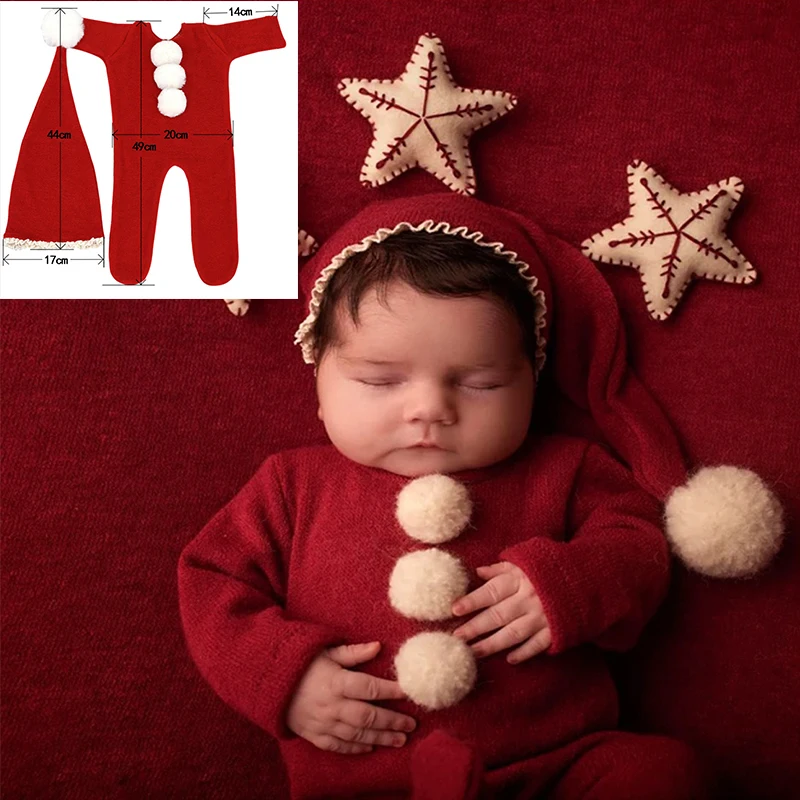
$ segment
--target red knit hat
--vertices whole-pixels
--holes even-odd
[[[16,249],[30,247],[53,248],[61,244],[71,248],[99,247],[102,243],[103,231],[99,197],[95,171],[78,118],[71,90],[67,68],[67,53],[65,47],[57,47],[52,66],[23,139],[11,190],[7,228],[4,237],[5,246]],[[71,27],[73,21],[71,17],[62,22],[62,41],[73,47],[75,40]],[[49,14],[45,21],[52,27],[55,18],[55,43],[58,39],[58,15],[53,19]],[[69,28],[70,39],[63,38]]]
[[[550,379],[565,410],[558,423],[565,432],[587,434],[596,431],[627,465],[643,488],[666,504],[665,530],[675,553],[691,568],[713,577],[748,577],[764,567],[778,551],[783,537],[783,511],[777,499],[759,477],[747,469],[732,466],[702,467],[690,477],[675,433],[657,402],[628,366],[625,332],[613,292],[592,263],[575,248],[549,234],[519,214],[461,195],[447,192],[371,203],[335,233],[301,271],[300,286],[310,311],[294,336],[307,363],[314,364],[312,330],[328,279],[351,255],[402,230],[439,231],[468,239],[505,257],[527,280],[541,310],[537,315],[537,377],[547,361]]]

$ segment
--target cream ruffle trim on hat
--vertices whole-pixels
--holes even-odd
[[[102,246],[103,237],[86,240],[79,240],[63,242],[10,238],[4,238],[4,245],[11,249],[18,250],[35,248],[40,249],[64,249],[68,248],[77,249],[89,249]]]
[[[299,327],[295,335],[294,343],[301,346],[305,363],[314,364],[312,328],[318,315],[322,297],[328,282],[335,271],[353,254],[367,250],[372,244],[380,242],[394,234],[405,230],[416,231],[424,230],[430,233],[439,232],[461,237],[504,257],[509,263],[517,268],[519,273],[528,283],[529,289],[538,302],[535,323],[537,345],[535,359],[535,370],[537,377],[544,365],[546,344],[543,333],[546,322],[546,302],[544,292],[537,288],[538,279],[530,273],[528,264],[519,260],[515,252],[506,250],[501,242],[483,242],[483,234],[479,231],[469,232],[465,226],[455,227],[444,221],[437,222],[429,219],[417,225],[407,222],[398,223],[393,229],[382,228],[358,243],[348,246],[332,259],[329,265],[323,269],[313,288],[309,308],[309,314]]]

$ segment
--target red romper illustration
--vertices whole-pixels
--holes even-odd
[[[234,161],[228,83],[229,68],[232,60],[255,52],[286,47],[276,15],[227,24],[184,23],[173,39],[161,40],[147,22],[120,24],[84,19],[84,33],[75,47],[102,58],[108,73],[115,140],[112,219],[109,241],[109,267],[114,278],[124,284],[142,283],[150,268],[160,194],[165,175],[172,166],[179,166],[186,174],[190,197],[193,256],[200,278],[208,285],[224,284],[236,274],[238,251]],[[188,138],[165,138],[169,130],[188,133]],[[145,143],[140,150],[132,146],[137,142]],[[148,144],[158,145],[149,151]]]

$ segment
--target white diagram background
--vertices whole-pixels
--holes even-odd
[[[240,265],[233,279],[222,286],[206,286],[198,275],[192,256],[189,191],[182,169],[172,166],[165,179],[161,194],[151,268],[144,286],[117,286],[108,268],[86,261],[61,266],[32,261],[14,261],[0,265],[0,297],[7,298],[154,299],[297,298],[297,1],[263,0],[238,5],[239,9],[266,9],[278,5],[278,16],[287,47],[244,56],[232,62],[229,77],[231,113],[235,128],[234,148]],[[38,2],[0,2],[0,224],[5,232],[11,186],[22,139],[52,63],[55,50],[44,43],[39,26],[45,12]],[[96,170],[105,235],[110,231],[113,182],[110,96],[105,64],[96,56],[73,49],[67,54],[71,86],[79,119]],[[134,19],[156,19],[152,30],[162,38],[174,37],[183,22],[202,22],[204,5],[199,2],[71,2],[67,3],[85,17],[118,23]],[[209,24],[236,24],[243,17],[228,15],[229,4],[205,0],[206,8],[227,13],[211,16]],[[43,252],[4,250],[9,258],[47,255]],[[268,113],[267,108],[281,108],[280,116]],[[95,250],[79,253],[87,257]]]

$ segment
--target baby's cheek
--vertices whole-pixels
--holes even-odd
[[[488,404],[480,412],[480,416],[475,418],[468,429],[472,432],[471,439],[475,447],[492,459],[499,460],[513,453],[524,441],[530,422],[530,411],[512,402],[508,402],[508,398],[498,398],[498,402]]]
[[[348,408],[348,424],[354,437],[373,449],[378,449],[389,440],[396,439],[396,433],[401,421],[384,400],[369,398],[355,397]]]

